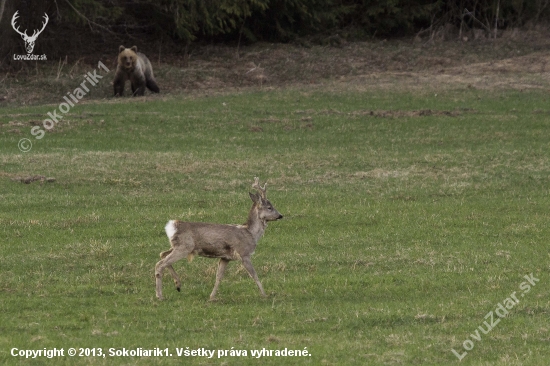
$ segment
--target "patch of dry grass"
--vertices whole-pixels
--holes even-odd
[[[344,42],[336,46],[284,44],[257,44],[241,48],[238,53],[235,48],[222,45],[198,47],[185,56],[164,54],[162,64],[157,61],[153,65],[162,94],[146,97],[156,99],[175,94],[209,95],[251,89],[268,89],[299,85],[309,88],[329,84],[336,88],[355,88],[359,90],[388,90],[399,83],[401,90],[417,90],[428,87],[432,90],[465,87],[487,90],[500,89],[548,89],[550,84],[546,70],[550,56],[543,50],[549,46],[548,29],[540,27],[536,29],[504,31],[497,40],[481,39],[465,42],[457,40],[437,41],[431,38],[417,43],[412,39],[390,40],[374,40],[366,42]],[[112,80],[116,66],[115,55],[109,59],[102,54],[96,58],[89,56],[41,63],[39,67],[8,74],[0,80],[0,105],[19,105],[49,102],[60,103],[66,92],[74,89],[82,80],[81,75],[95,68],[100,60],[112,71],[86,96],[87,100],[112,99]],[[123,103],[129,98],[122,98]]]

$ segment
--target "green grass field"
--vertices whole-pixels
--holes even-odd
[[[210,96],[175,96],[97,100],[77,105],[40,141],[29,133],[57,104],[0,109],[0,363],[10,365],[182,365],[280,365],[444,365],[460,363],[452,350],[464,355],[461,365],[547,365],[550,357],[549,194],[550,180],[549,97],[547,91],[484,91],[466,88],[412,92],[395,89],[366,91],[323,86],[237,92]],[[240,263],[230,263],[215,303],[207,300],[214,283],[217,260],[201,258],[175,263],[182,280],[182,292],[178,293],[165,272],[163,303],[155,299],[153,270],[161,252],[170,248],[163,228],[169,219],[226,223],[244,223],[251,203],[248,194],[254,175],[268,181],[268,197],[286,219],[270,224],[251,259],[268,295],[264,300]],[[515,290],[518,301],[489,333],[475,332]],[[161,357],[110,357],[109,349],[158,348],[173,355]],[[28,359],[11,355],[12,350],[64,349],[65,357]],[[308,350],[309,357],[253,357],[251,350]],[[214,357],[178,357],[176,349],[215,350]],[[37,175],[55,178],[55,182],[20,183],[17,178]],[[33,141],[32,151],[21,154],[16,145],[23,136]],[[71,346],[79,352],[96,352],[96,356],[66,356]],[[525,293],[526,274],[540,280]],[[227,356],[218,357],[217,350],[227,350]]]

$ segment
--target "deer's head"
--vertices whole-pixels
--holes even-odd
[[[278,212],[267,198],[266,195],[266,182],[262,188],[259,183],[259,178],[255,177],[255,180],[252,186],[255,189],[259,192],[257,194],[249,193],[254,205],[258,211],[258,216],[261,220],[265,222],[278,220],[284,217]]]
[[[28,54],[32,53],[34,48],[36,39],[41,33],[44,29],[49,19],[46,12],[44,16],[45,21],[42,24],[42,30],[35,30],[31,37],[26,34],[26,28],[24,32],[19,31],[19,26],[16,26],[16,20],[18,17],[18,11],[16,11],[12,18],[11,24],[14,30],[21,35],[25,43],[25,48]]]

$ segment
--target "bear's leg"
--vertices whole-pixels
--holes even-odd
[[[124,78],[118,77],[117,76],[113,82],[114,88],[114,95],[115,97],[119,96],[123,96],[124,88],[125,81]]]
[[[131,80],[133,96],[143,96],[145,92],[145,79],[139,78],[134,78]]]
[[[136,86],[132,85],[133,96],[144,96],[145,88],[143,86],[139,86],[135,87]]]

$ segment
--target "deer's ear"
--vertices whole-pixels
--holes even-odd
[[[256,204],[260,202],[261,204],[260,198],[258,194],[251,193],[249,192],[250,197],[253,202],[256,203]]]

